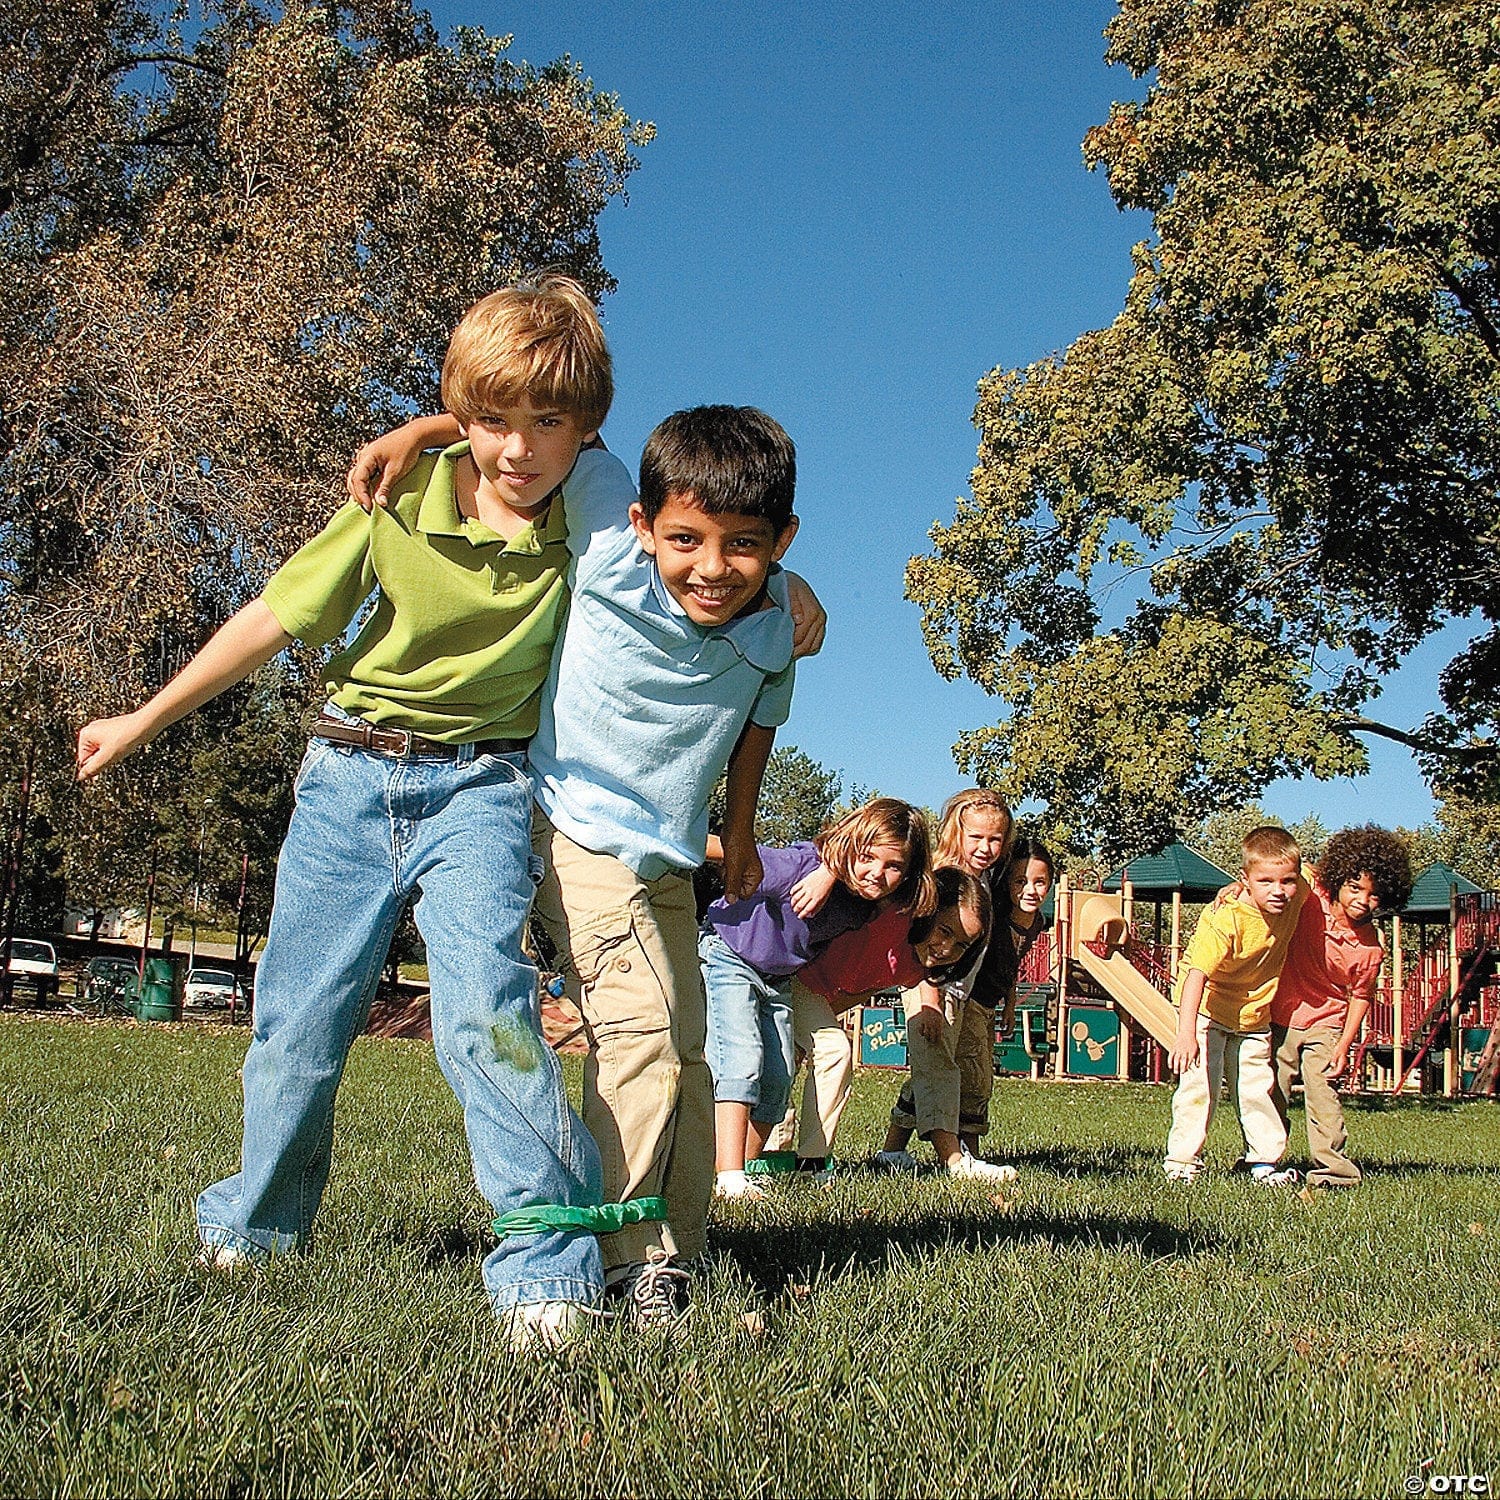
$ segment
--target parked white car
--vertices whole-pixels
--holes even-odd
[[[184,1006],[189,1007],[205,1007],[228,1008],[234,1000],[244,1001],[248,987],[230,970],[211,967],[194,967],[188,972],[184,988]]]
[[[12,939],[10,960],[8,967],[10,973],[56,980],[60,972],[56,951],[51,943],[41,940],[17,937]]]

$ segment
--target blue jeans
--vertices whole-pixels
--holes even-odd
[[[594,1205],[602,1199],[596,1146],[566,1100],[558,1060],[542,1037],[534,969],[520,945],[534,890],[530,853],[531,789],[521,754],[476,756],[465,746],[454,760],[396,759],[313,739],[297,776],[295,811],[281,852],[268,939],[258,973],[253,1039],[243,1068],[244,1122],[240,1172],[205,1189],[196,1203],[200,1238],[259,1255],[307,1246],[330,1169],[335,1096],[353,1038],[363,1029],[396,922],[411,891],[421,892],[414,914],[428,949],[434,1046],[438,1063],[462,1107],[477,1185],[496,1213],[539,1204]],[[590,1232],[549,1232],[505,1237],[483,1262],[484,1285],[496,1310],[548,1299],[594,1302],[603,1290],[598,1242]]]
[[[786,1114],[794,1069],[793,1033],[790,977],[766,977],[740,957],[714,930],[703,931],[698,948],[706,987],[708,1024],[706,1053],[715,1084],[715,1101],[750,1104],[752,1118],[759,1123],[778,1123]]]

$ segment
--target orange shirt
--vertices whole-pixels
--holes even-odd
[[[1320,1027],[1342,1027],[1350,1001],[1372,999],[1384,954],[1378,932],[1372,922],[1351,928],[1321,888],[1314,885],[1314,897],[1304,904],[1271,1007],[1272,1024],[1298,1030]]]

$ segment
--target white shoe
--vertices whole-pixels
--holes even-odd
[[[1184,1165],[1173,1162],[1164,1163],[1163,1171],[1166,1178],[1170,1181],[1182,1183],[1191,1183],[1199,1176],[1202,1169],[1196,1165]]]
[[[716,1199],[746,1201],[762,1201],[766,1196],[765,1191],[748,1177],[745,1171],[741,1169],[717,1172],[713,1193]]]
[[[538,1302],[517,1304],[505,1310],[500,1319],[501,1329],[513,1353],[526,1354],[559,1350],[579,1339],[591,1322],[607,1316],[598,1309],[583,1303],[566,1300],[547,1300]]]
[[[894,1151],[882,1150],[877,1152],[872,1159],[873,1165],[879,1170],[889,1172],[916,1173],[919,1169],[919,1164],[909,1151],[903,1149]]]
[[[265,1257],[253,1255],[232,1243],[202,1244],[193,1261],[194,1267],[217,1273],[231,1275],[260,1268],[264,1263]]]
[[[965,1150],[957,1162],[948,1167],[949,1175],[961,1179],[1002,1183],[1015,1182],[1019,1174],[1014,1166],[1007,1164],[996,1164],[974,1157]]]
[[[1261,1164],[1250,1169],[1251,1178],[1255,1183],[1271,1186],[1289,1186],[1298,1184],[1301,1180],[1301,1173],[1294,1169],[1279,1169],[1268,1164]]]

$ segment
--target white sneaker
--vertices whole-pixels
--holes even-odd
[[[264,1257],[253,1255],[232,1243],[202,1244],[192,1262],[195,1267],[216,1273],[232,1275],[260,1268],[264,1263]]]
[[[1276,1186],[1290,1186],[1298,1184],[1301,1180],[1301,1173],[1294,1169],[1279,1169],[1267,1163],[1251,1167],[1250,1174],[1253,1181],[1261,1185]]]
[[[1002,1183],[1014,1182],[1019,1174],[1013,1165],[991,1163],[964,1152],[957,1162],[948,1167],[949,1175],[960,1179]]]
[[[919,1169],[919,1164],[909,1151],[903,1149],[894,1151],[882,1150],[877,1152],[872,1159],[873,1165],[879,1170],[889,1172],[916,1173]]]
[[[1170,1181],[1182,1183],[1192,1183],[1200,1174],[1201,1168],[1195,1165],[1189,1166],[1176,1163],[1165,1163],[1163,1169],[1164,1175]]]
[[[746,1201],[760,1201],[766,1197],[765,1191],[748,1177],[745,1171],[741,1169],[717,1172],[713,1193],[716,1199]]]
[[[526,1354],[559,1350],[580,1338],[591,1322],[606,1316],[598,1309],[583,1303],[566,1300],[546,1300],[538,1302],[517,1304],[505,1310],[500,1319],[501,1329],[513,1353]]]
[[[621,1304],[621,1313],[638,1333],[657,1329],[669,1331],[683,1320],[689,1311],[688,1298],[689,1273],[674,1263],[666,1252],[658,1248],[647,1250],[647,1261],[623,1267],[606,1282],[606,1297]]]

